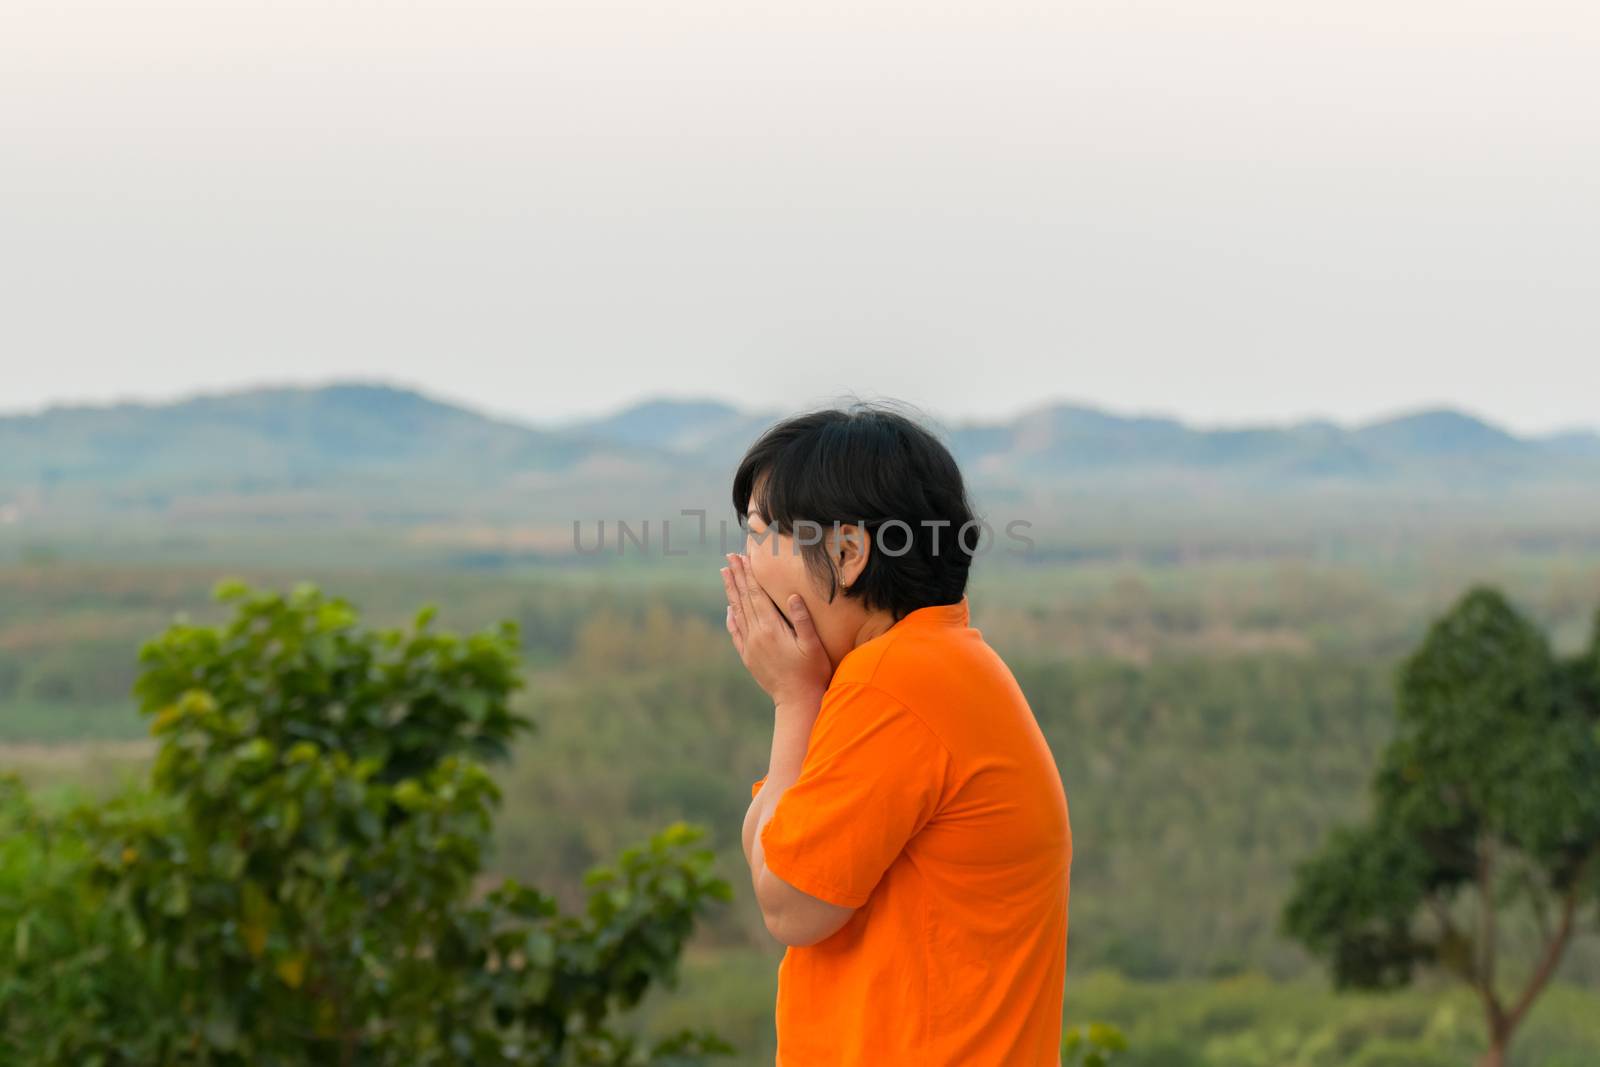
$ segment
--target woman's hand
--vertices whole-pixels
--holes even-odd
[[[755,578],[743,554],[728,554],[729,565],[721,570],[728,599],[727,626],[735,648],[755,681],[773,698],[775,704],[818,704],[833,675],[832,665],[816,633],[803,599],[797,595],[789,597],[787,621]]]

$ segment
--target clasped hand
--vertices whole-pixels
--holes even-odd
[[[746,556],[731,552],[727,557],[729,564],[721,569],[728,601],[727,626],[735,649],[754,680],[780,705],[818,703],[832,678],[833,666],[819,639],[803,598],[794,594],[789,599],[787,620],[755,577]]]

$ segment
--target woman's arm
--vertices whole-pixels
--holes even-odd
[[[787,883],[766,868],[759,835],[782,796],[798,777],[812,728],[820,708],[820,697],[777,704],[774,715],[774,733],[768,774],[748,809],[743,828],[743,846],[752,877],[752,884],[768,930],[778,941],[791,946],[811,945],[832,935],[847,923],[856,909],[835,905],[812,896]]]
[[[815,700],[793,701],[786,705],[776,705],[774,712],[774,729],[769,761],[769,768],[761,788],[753,798],[744,823],[743,842],[747,863],[754,869],[753,848],[759,844],[757,836],[778,798],[797,778],[802,765],[810,734],[820,708],[820,696]]]
[[[830,935],[847,922],[854,909],[835,905],[802,892],[767,870],[759,837],[785,791],[799,778],[810,736],[833,670],[800,596],[791,596],[787,621],[748,569],[748,561],[739,554],[728,554],[729,566],[721,570],[728,598],[727,628],[743,663],[774,701],[774,729],[768,776],[748,809],[742,830],[742,840],[756,896],[769,932],[786,945],[809,945]]]

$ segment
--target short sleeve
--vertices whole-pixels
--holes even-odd
[[[950,764],[949,751],[921,718],[868,683],[846,683],[827,690],[797,780],[781,795],[760,836],[767,868],[783,881],[812,896],[843,907],[860,907],[896,858],[936,812],[942,800]]]
[[[759,792],[766,779],[766,775],[752,783],[751,792],[752,800]]]

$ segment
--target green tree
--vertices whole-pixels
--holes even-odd
[[[1336,830],[1318,854],[1301,865],[1283,919],[1285,930],[1327,961],[1340,987],[1388,988],[1406,984],[1420,966],[1437,967],[1469,984],[1481,1002],[1488,1038],[1483,1067],[1500,1067],[1517,1028],[1554,974],[1600,892],[1600,614],[1590,647],[1576,657],[1555,656],[1543,634],[1494,590],[1477,586],[1431,627],[1421,646],[1404,663],[1399,676],[1396,731],[1372,782],[1371,815],[1365,824]],[[1533,952],[1507,976],[1505,925],[1519,917],[1538,928]]]
[[[349,604],[303,584],[286,597],[225,582],[216,596],[236,605],[233,619],[220,627],[177,624],[142,649],[136,693],[160,743],[148,787],[56,816],[41,813],[14,782],[0,796],[0,1060],[10,1064],[255,1066],[315,1063],[377,1065],[689,1065],[731,1049],[710,1033],[681,1031],[646,1047],[614,1026],[655,981],[676,985],[677,958],[700,909],[731,896],[696,828],[679,822],[590,875],[586,914],[561,915],[552,897],[511,881],[487,891],[479,884],[498,791],[483,761],[503,757],[514,734],[529,725],[509,704],[522,679],[511,622],[464,638],[429,630],[432,608],[420,611],[409,630],[366,630]]]

